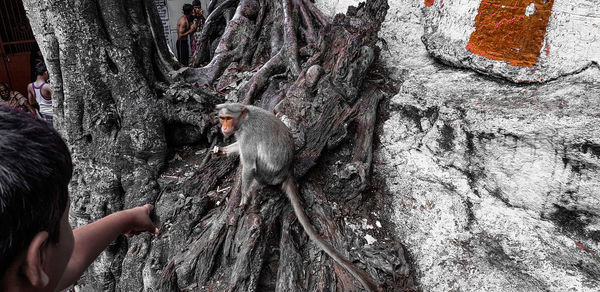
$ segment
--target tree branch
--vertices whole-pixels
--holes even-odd
[[[300,14],[303,20],[304,24],[306,28],[305,37],[306,41],[310,44],[314,43],[315,39],[316,39],[315,30],[312,21],[309,16],[304,3],[300,0],[295,0],[296,3],[297,1],[297,6],[300,10]]]
[[[289,2],[292,0],[281,0],[283,10],[284,20],[284,47],[286,47],[285,54],[288,60],[287,64],[291,72],[294,79],[297,78],[300,72],[300,68],[298,62],[298,48],[296,35],[295,28],[297,25],[294,19],[293,12]]]
[[[302,0],[308,9],[312,14],[315,18],[317,18],[323,27],[329,25],[331,22],[319,9],[315,7],[313,3],[308,0]]]
[[[154,46],[157,50],[157,54],[159,58],[160,62],[163,66],[159,66],[160,71],[163,78],[168,81],[172,83],[172,79],[168,73],[175,70],[179,68],[179,64],[172,57],[166,45],[166,40],[164,36],[164,29],[161,23],[158,22],[159,18],[157,9],[153,0],[144,0],[146,15],[146,20],[150,28],[152,34],[152,38],[154,42]]]
[[[269,77],[285,67],[283,60],[284,53],[280,50],[280,52],[273,57],[259,69],[247,83],[242,91],[242,92],[246,92],[243,99],[242,104],[252,104],[253,99],[258,91],[264,87],[268,82]]]
[[[192,67],[197,67],[208,58],[208,52],[210,44],[209,35],[211,33],[219,18],[223,17],[223,11],[228,8],[238,4],[238,0],[225,0],[213,10],[208,12],[209,14],[202,29],[202,32],[199,39],[196,40],[197,46],[197,50],[193,55],[191,61]],[[213,2],[216,6],[217,0],[212,0],[209,6],[209,10]]]

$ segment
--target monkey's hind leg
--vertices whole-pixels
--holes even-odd
[[[242,194],[242,198],[240,204],[240,206],[244,209],[250,204],[251,200],[254,196],[260,189],[261,185],[257,180],[253,180],[246,195],[245,196],[243,192]]]
[[[243,167],[242,172],[242,181],[241,185],[242,189],[242,196],[239,207],[245,207],[247,204],[257,186],[257,183],[255,179],[255,169],[248,167]]]

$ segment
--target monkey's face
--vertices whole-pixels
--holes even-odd
[[[239,125],[239,117],[227,114],[221,114],[219,115],[219,119],[221,126],[221,130],[223,134],[225,137],[229,137],[231,135],[238,129]]]
[[[233,134],[240,129],[241,121],[246,117],[247,109],[243,105],[239,104],[221,104],[216,106],[216,110],[218,110],[218,115],[221,126],[221,131],[226,138]]]

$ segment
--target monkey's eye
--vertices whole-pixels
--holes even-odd
[[[230,121],[232,118],[233,117],[227,116],[220,116],[219,119],[227,121]]]

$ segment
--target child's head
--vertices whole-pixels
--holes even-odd
[[[49,75],[48,76],[48,71],[46,66],[45,63],[41,62],[40,62],[36,64],[35,69],[36,75],[44,77],[44,79],[48,79]]]
[[[0,105],[0,291],[8,282],[53,290],[64,271],[73,249],[73,236],[68,221],[68,184],[72,175],[72,166],[71,157],[67,147],[57,132],[42,121],[34,118],[30,115],[18,112]]]

